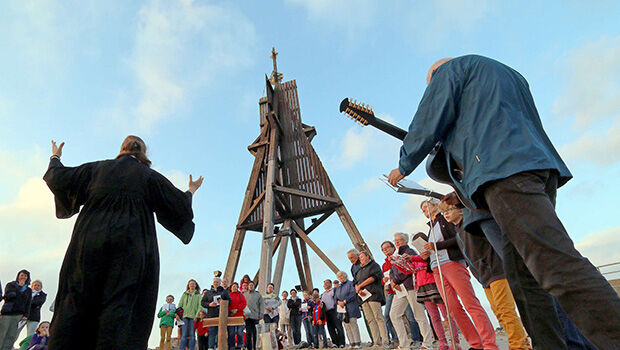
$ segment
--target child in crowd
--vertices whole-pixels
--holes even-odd
[[[161,337],[159,349],[163,349],[171,350],[171,336],[174,325],[176,306],[173,302],[174,302],[174,298],[171,294],[166,297],[166,302],[161,308],[157,316],[161,318],[160,325],[160,333]]]
[[[313,330],[312,313],[315,305],[309,292],[304,290],[303,294],[303,298],[300,309],[302,317],[302,323],[304,327],[306,334],[306,339],[309,346],[312,346],[313,342]]]
[[[314,307],[312,311],[312,321],[314,330],[313,335],[313,342],[315,348],[319,348],[319,335],[321,335],[323,340],[323,348],[327,348],[327,338],[325,329],[326,319],[325,304],[321,300],[319,296],[314,296]]]
[[[204,309],[199,312],[199,321],[194,323],[194,326],[197,332],[198,336],[198,350],[208,350],[208,331],[209,327],[204,325],[204,321],[207,317],[207,313]]]
[[[39,325],[35,332],[29,345],[28,350],[47,350],[47,345],[49,341],[49,332],[50,322],[44,321],[39,324]]]

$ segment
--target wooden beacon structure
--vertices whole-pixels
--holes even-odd
[[[274,282],[276,293],[280,288],[288,244],[290,243],[302,288],[308,290],[313,288],[307,245],[336,273],[339,269],[308,236],[335,211],[354,246],[359,250],[368,250],[367,246],[333,185],[311,143],[317,133],[315,127],[302,123],[295,79],[282,83],[282,74],[277,71],[276,51],[272,48],[273,71],[270,78],[266,78],[266,96],[259,100],[260,118],[260,134],[248,148],[255,158],[232,243],[224,275],[230,281],[234,280],[246,232],[255,231],[263,233],[259,270],[254,278],[260,292],[265,294],[267,283]],[[278,251],[275,268],[272,268],[272,259]],[[312,218],[309,227],[305,226],[305,218]]]

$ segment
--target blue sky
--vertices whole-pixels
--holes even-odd
[[[406,129],[424,90],[426,71],[437,58],[475,53],[493,57],[517,69],[528,79],[546,130],[576,177],[558,192],[558,212],[575,243],[596,264],[620,261],[620,225],[616,222],[620,171],[620,28],[617,23],[620,7],[616,1],[515,3],[483,1],[362,1],[292,0],[265,2],[196,1],[111,1],[94,3],[50,1],[4,1],[0,9],[0,158],[4,165],[0,177],[0,280],[6,282],[21,268],[29,268],[35,278],[43,279],[44,289],[54,296],[61,263],[74,220],[59,221],[54,218],[52,197],[41,180],[50,152],[50,139],[67,142],[62,160],[67,166],[115,156],[125,135],[138,134],[146,140],[154,167],[185,190],[188,174],[202,174],[207,180],[195,197],[196,235],[187,247],[161,228],[158,232],[162,263],[160,295],[180,295],[189,277],[206,286],[210,284],[212,270],[223,270],[254,157],[245,149],[259,133],[257,100],[264,94],[264,75],[271,72],[270,48],[274,45],[279,53],[278,66],[285,80],[297,79],[303,121],[318,128],[313,144],[345,204],[376,257],[380,256],[379,243],[396,231],[422,231],[423,219],[417,208],[419,199],[393,193],[377,179],[397,165],[399,142],[373,129],[362,129],[338,113],[339,101],[349,96],[370,104],[385,118]],[[349,269],[343,252],[351,245],[335,215],[310,236],[343,269]],[[254,274],[258,265],[259,234],[249,232],[238,272]],[[334,277],[311,252],[314,283]],[[297,285],[294,264],[288,260],[283,286]],[[410,178],[434,188],[420,167]]]

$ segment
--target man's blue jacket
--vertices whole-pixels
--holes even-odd
[[[443,64],[435,71],[416,112],[400,151],[399,169],[404,176],[408,175],[420,164],[438,142],[442,143],[446,152],[463,171],[462,181],[455,181],[462,193],[472,200],[476,208],[486,208],[481,187],[492,181],[506,178],[516,173],[533,170],[552,169],[559,173],[559,187],[567,182],[572,175],[545,133],[527,82],[517,71],[495,60],[477,55],[468,55],[455,58]]]

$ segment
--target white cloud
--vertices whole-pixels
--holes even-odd
[[[620,148],[620,36],[612,38],[604,37],[598,41],[588,44],[574,51],[567,60],[566,68],[567,72],[567,81],[566,88],[563,92],[554,102],[552,111],[556,115],[564,119],[574,118],[573,130],[582,135],[560,148],[560,152],[569,160],[580,160],[587,161],[603,166],[617,162],[620,158],[620,153],[612,151]]]
[[[391,136],[377,130],[370,126],[362,127],[353,126],[347,131],[342,141],[341,147],[342,151],[335,159],[338,168],[343,169],[351,168],[364,160],[383,161],[387,158],[393,160],[393,164],[396,165],[398,161],[397,156],[401,141],[395,139]],[[380,118],[392,124],[395,119],[388,115],[379,115]]]
[[[130,90],[129,95],[135,94],[135,99],[126,98],[126,91],[120,91],[117,106],[106,112],[106,117],[112,116],[121,124],[126,124],[126,115],[132,116],[135,123],[134,127],[147,131],[160,121],[179,112],[192,96],[192,90],[207,86],[212,83],[215,75],[249,66],[252,62],[253,51],[255,46],[256,34],[253,24],[239,11],[226,5],[211,4],[190,0],[164,1],[150,0],[137,13],[138,21],[133,52],[128,62],[135,75],[135,90]]]
[[[354,38],[362,29],[372,28],[374,19],[381,5],[380,1],[372,0],[342,0],[338,1],[322,0],[287,0],[288,3],[303,7],[306,11],[310,20],[317,21],[331,26],[337,29],[344,29],[350,39]]]
[[[620,36],[610,38],[605,36],[598,41],[590,43],[572,52],[566,62],[567,80],[566,88],[561,96],[554,101],[553,112],[565,118],[575,116],[575,128],[581,128],[609,117],[618,117],[620,113]]]
[[[438,0],[426,2],[417,2],[413,5],[407,1],[403,13],[406,19],[402,21],[406,32],[410,32],[414,35],[408,35],[409,38],[413,38],[418,46],[427,49],[438,49],[450,38],[456,36],[460,36],[464,33],[469,33],[475,28],[476,24],[490,12],[491,3],[487,0],[472,0],[466,1],[444,0]]]
[[[581,254],[587,257],[593,264],[597,266],[611,263],[620,262],[620,226],[616,227],[612,227],[596,232],[590,234],[581,239],[580,242],[575,245]]]

